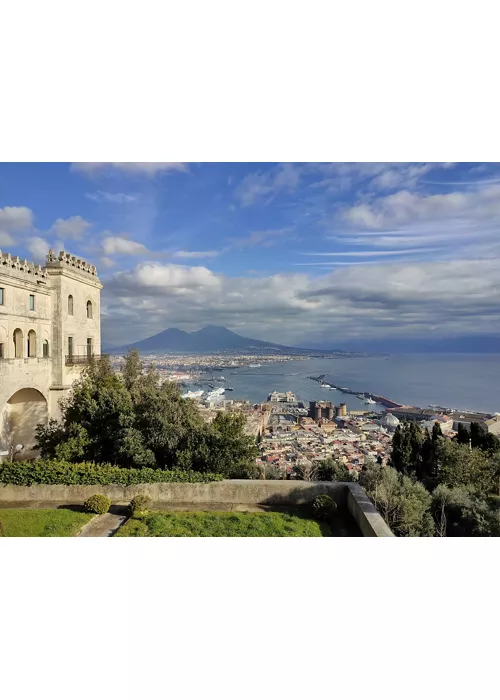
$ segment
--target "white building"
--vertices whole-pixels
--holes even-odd
[[[45,268],[0,251],[0,451],[19,444],[24,446],[22,456],[31,456],[35,441],[34,430],[37,424],[60,416],[59,400],[66,396],[91,355],[99,356],[101,344],[100,327],[100,292],[102,285],[97,276],[96,268],[64,251],[57,255],[49,251]]]

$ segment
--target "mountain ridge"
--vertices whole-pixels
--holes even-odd
[[[108,352],[124,352],[130,349],[136,349],[140,351],[175,352],[191,352],[200,353],[236,350],[253,352],[266,349],[277,352],[288,353],[297,353],[301,351],[318,352],[311,348],[307,349],[267,342],[242,336],[222,326],[209,325],[192,332],[183,331],[177,328],[169,328],[145,339],[129,344],[107,349]],[[334,349],[328,352],[339,352]]]

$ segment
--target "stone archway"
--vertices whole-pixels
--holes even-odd
[[[17,459],[33,457],[37,454],[33,449],[36,442],[35,432],[36,426],[40,423],[46,424],[48,420],[48,407],[46,398],[38,390],[31,388],[23,388],[14,393],[7,403],[3,422],[5,435],[9,446],[23,445],[23,450],[16,455]]]

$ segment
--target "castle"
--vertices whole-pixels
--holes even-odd
[[[100,330],[100,291],[102,287],[95,267],[63,250],[58,256],[50,249],[44,267],[0,251],[0,454],[20,445],[18,457],[34,456],[35,426],[60,417],[59,399],[65,398],[91,356],[100,356],[101,341]]]

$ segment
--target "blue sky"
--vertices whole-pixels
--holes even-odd
[[[498,334],[500,315],[499,291],[500,273],[500,168],[499,164],[413,163],[136,163],[32,164],[0,164],[0,250],[42,262],[48,247],[70,251],[96,265],[104,285],[102,327],[105,345],[135,341],[173,325],[190,331],[208,324],[224,325],[242,334],[290,344],[326,343],[343,346],[428,338],[449,339]]]

